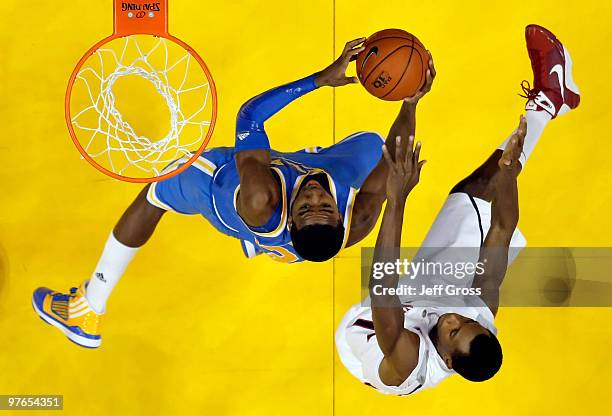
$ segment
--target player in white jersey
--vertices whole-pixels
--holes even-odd
[[[499,290],[508,266],[527,242],[516,228],[518,220],[518,195],[516,179],[534,148],[546,124],[552,119],[578,106],[581,97],[572,78],[572,63],[568,51],[551,32],[537,25],[529,25],[526,29],[527,46],[534,74],[534,88],[525,87],[527,100],[526,111],[517,130],[473,173],[454,187],[436,219],[415,259],[438,262],[458,257],[459,246],[473,249],[461,252],[462,261],[483,264],[482,270],[453,283],[465,289],[479,290],[476,296],[462,298],[462,304],[453,303],[442,297],[397,295],[398,284],[402,285],[397,271],[376,278],[374,267],[370,280],[370,298],[351,308],[341,322],[336,334],[336,346],[343,365],[359,380],[385,394],[406,395],[434,386],[455,372],[471,381],[483,381],[492,377],[500,368],[503,356],[493,321],[499,307]],[[397,154],[390,148],[383,151],[391,172],[387,180],[387,203],[375,249],[373,265],[392,262],[398,259],[405,200],[418,181],[423,162],[419,161],[420,143],[413,150],[413,139],[397,137],[398,144],[408,142],[408,146],[396,146]],[[439,277],[440,282],[448,284],[444,277]]]

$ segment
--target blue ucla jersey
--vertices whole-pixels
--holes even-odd
[[[187,214],[201,214],[216,228],[223,233],[240,239],[246,256],[251,257],[264,252],[276,260],[288,263],[303,261],[293,248],[287,222],[292,202],[305,176],[323,172],[328,178],[332,195],[335,199],[345,227],[344,246],[347,241],[350,229],[353,204],[360,187],[382,156],[381,146],[383,139],[376,133],[363,132],[352,135],[327,148],[312,148],[290,153],[271,151],[271,167],[280,181],[282,198],[269,222],[264,227],[254,227],[247,225],[237,212],[236,203],[240,188],[239,173],[234,160],[234,149],[230,147],[209,149],[187,169],[174,177],[152,184],[147,195],[149,202],[161,208]],[[166,170],[180,166],[186,160],[178,160]]]

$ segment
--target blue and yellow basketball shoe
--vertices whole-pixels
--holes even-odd
[[[83,347],[90,348],[98,348],[101,344],[101,336],[99,332],[100,315],[92,310],[85,296],[85,283],[78,288],[72,287],[69,294],[65,294],[56,292],[44,287],[36,289],[33,294],[32,303],[34,309],[41,319],[59,329],[73,342]]]

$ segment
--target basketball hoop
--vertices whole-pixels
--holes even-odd
[[[167,0],[158,1],[134,0],[126,1],[114,0],[114,30],[112,35],[96,43],[78,62],[69,80],[65,101],[65,113],[68,129],[74,143],[84,159],[102,172],[116,179],[132,182],[154,182],[174,176],[187,168],[204,150],[213,132],[217,113],[217,97],[213,79],[205,63],[199,55],[184,42],[168,33]],[[168,120],[158,117],[136,127],[133,118],[122,113],[116,87],[127,79],[137,79],[150,85],[161,99],[162,106],[167,107]],[[144,115],[151,107],[151,100],[139,96],[140,91],[131,89],[126,100]],[[175,159],[182,159],[185,163],[176,169],[164,169]],[[143,124],[149,131],[143,133]]]

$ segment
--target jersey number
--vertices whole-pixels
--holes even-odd
[[[287,263],[292,263],[297,261],[300,259],[296,255],[288,250],[281,246],[272,246],[260,245],[260,247],[266,249],[266,253],[275,260],[280,262]]]

